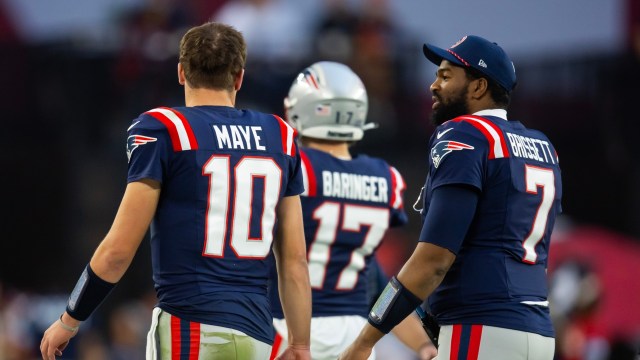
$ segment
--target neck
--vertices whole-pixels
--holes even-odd
[[[307,138],[303,140],[303,144],[307,147],[322,151],[327,153],[335,157],[343,159],[352,159],[351,155],[349,151],[349,145],[347,142],[327,141],[329,140],[309,139]]]
[[[471,101],[467,101],[468,111],[472,114],[482,110],[491,109],[495,109],[500,108],[491,98],[488,94],[486,94],[480,98],[476,99],[472,99]]]
[[[235,105],[236,91],[205,89],[206,88],[193,89],[185,86],[185,104],[187,107],[208,105],[211,106],[223,106],[234,107]]]

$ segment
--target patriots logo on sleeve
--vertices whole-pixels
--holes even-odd
[[[157,141],[157,138],[141,135],[130,135],[127,139],[127,153],[128,161],[130,161],[131,155],[135,149],[142,145],[146,144],[150,142],[154,142]]]
[[[436,169],[439,166],[445,156],[455,150],[463,150],[467,149],[472,150],[475,148],[473,146],[463,143],[455,141],[440,141],[433,146],[431,150],[431,158]]]

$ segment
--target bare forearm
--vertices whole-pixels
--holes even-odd
[[[455,256],[447,250],[431,244],[425,243],[419,243],[412,255],[402,268],[397,277],[404,287],[422,300],[426,299],[441,283],[449,268],[455,259]]]
[[[401,341],[406,345],[417,352],[423,344],[429,341],[427,336],[422,328],[418,319],[415,315],[409,315],[400,323],[394,327],[393,332],[398,338]],[[371,349],[385,334],[371,325],[371,324],[367,323],[359,335],[354,344],[359,347]]]
[[[427,297],[441,282],[449,268],[455,259],[454,255],[446,249],[427,243],[419,243],[411,257],[404,265],[397,277],[404,291],[408,291],[414,299],[418,301],[426,299]],[[355,348],[370,349],[383,336],[383,332],[377,329],[370,324],[367,324],[354,343]],[[402,311],[407,311],[407,308],[403,308]]]
[[[306,247],[302,219],[302,211],[299,196],[284,197],[276,210],[279,220],[277,234],[273,249],[276,260],[279,284],[279,292],[283,310],[289,331],[289,346],[300,346],[308,348],[310,341],[311,293],[306,255]]]
[[[430,341],[422,327],[419,319],[416,314],[411,314],[395,327],[392,331],[399,340],[408,347],[417,352],[426,344],[431,342]]]
[[[309,345],[310,341],[311,298],[311,290],[309,285],[308,266],[306,262],[301,261],[293,266],[285,266],[285,271],[279,271],[279,290],[284,314],[286,319],[290,337],[289,342],[292,345]]]
[[[154,215],[160,195],[160,184],[151,180],[142,180],[138,182],[130,183],[127,187],[120,206],[110,230],[98,247],[93,255],[90,264],[94,273],[107,282],[116,283],[120,280],[130,265],[140,244],[144,237]]]
[[[109,248],[109,245],[105,246],[105,241],[99,245],[90,261],[90,265],[94,272],[103,280],[113,283],[119,282],[132,262],[135,252],[130,252],[128,253]]]
[[[374,347],[374,346],[385,334],[381,332],[372,326],[368,322],[363,328],[360,333],[354,344],[358,346],[370,349]]]

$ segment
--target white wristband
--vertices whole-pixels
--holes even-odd
[[[62,314],[59,319],[59,323],[62,328],[70,332],[75,332],[79,329],[79,325],[75,327],[72,327],[65,324],[64,323],[62,320]]]

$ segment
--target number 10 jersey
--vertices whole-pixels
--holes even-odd
[[[127,153],[129,157],[128,182],[151,179],[161,183],[160,199],[150,230],[153,276],[160,309],[185,320],[235,329],[266,343],[272,343],[274,334],[267,292],[268,280],[272,264],[271,251],[276,221],[276,207],[282,197],[300,194],[303,190],[300,159],[295,140],[295,130],[276,116],[222,106],[198,106],[174,108],[157,108],[144,113],[135,120],[128,130]]]

